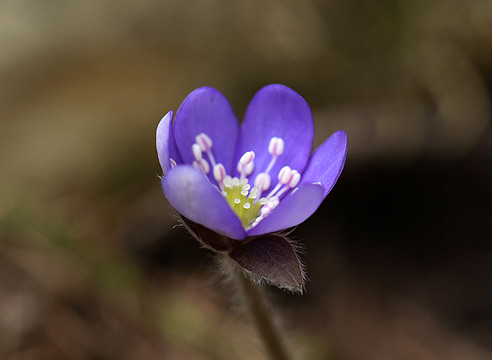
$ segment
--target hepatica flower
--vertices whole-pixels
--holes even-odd
[[[188,95],[179,108],[174,118],[172,110],[164,116],[157,127],[156,142],[159,161],[163,171],[162,187],[169,202],[183,217],[224,237],[246,244],[259,237],[274,239],[270,234],[298,225],[312,215],[333,187],[344,166],[347,149],[347,138],[344,131],[336,132],[311,154],[314,130],[311,111],[305,100],[293,90],[283,85],[268,85],[257,92],[248,106],[243,122],[240,126],[227,99],[218,91],[209,87],[198,88]]]

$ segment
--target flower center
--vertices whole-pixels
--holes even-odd
[[[247,179],[231,178],[230,176],[223,180],[224,190],[222,190],[222,194],[232,209],[240,219],[244,228],[247,228],[254,223],[263,205],[267,204],[267,199],[265,198],[258,199],[258,190],[255,186],[252,189]]]
[[[246,152],[240,159],[237,166],[240,177],[232,177],[227,174],[224,166],[220,163],[216,163],[212,150],[213,143],[209,136],[202,132],[194,138],[196,142],[191,146],[194,159],[193,166],[206,175],[212,170],[217,185],[215,185],[224,197],[231,208],[239,218],[244,228],[248,230],[254,227],[266,217],[279,205],[280,199],[286,192],[298,185],[301,177],[298,171],[294,170],[285,165],[278,173],[278,183],[266,196],[262,197],[263,193],[270,189],[271,181],[270,172],[278,158],[284,152],[284,142],[282,138],[274,137],[270,139],[268,149],[271,159],[266,169],[255,177],[253,185],[249,184],[249,176],[253,173],[255,153],[251,151]],[[203,156],[208,157],[208,162]]]

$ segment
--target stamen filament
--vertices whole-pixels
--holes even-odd
[[[268,199],[272,198],[277,191],[279,191],[279,189],[285,184],[281,184],[279,181],[275,187],[268,195],[266,198]]]
[[[270,162],[265,171],[266,174],[270,174],[269,173],[274,165],[277,159],[276,157],[272,157],[271,161]]]
[[[216,164],[216,162],[214,158],[213,154],[211,150],[207,150],[209,151],[206,151],[206,153],[212,165],[213,168]]]
[[[208,175],[211,169],[213,177],[218,185],[217,189],[224,197],[231,208],[239,218],[244,228],[248,230],[255,226],[272,212],[279,204],[280,198],[284,193],[298,184],[300,179],[300,174],[286,165],[278,173],[278,182],[266,198],[261,196],[263,192],[268,190],[271,186],[271,177],[269,173],[284,150],[284,144],[283,139],[276,137],[271,138],[268,148],[271,159],[265,171],[258,173],[254,182],[254,186],[250,185],[248,177],[253,173],[255,154],[252,150],[243,154],[237,163],[238,177],[232,177],[228,175],[223,164],[217,163],[212,152],[213,142],[209,136],[204,133],[201,133],[195,137],[196,142],[192,146],[193,166],[203,173],[210,182]],[[170,158],[171,167],[176,166],[176,162]]]
[[[277,199],[281,197],[285,192],[289,190],[289,187],[287,186],[283,186],[273,198],[277,198]]]

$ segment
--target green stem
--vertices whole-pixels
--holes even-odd
[[[292,358],[287,350],[283,339],[277,325],[274,321],[268,308],[265,294],[262,288],[247,277],[242,270],[232,259],[227,259],[231,264],[233,279],[240,292],[259,334],[263,341],[264,345],[272,360],[291,360]]]

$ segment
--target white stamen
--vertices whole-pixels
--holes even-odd
[[[214,166],[216,165],[216,162],[211,150],[210,150],[206,152],[213,167]]]
[[[291,168],[288,166],[284,166],[280,171],[278,175],[278,179],[279,181],[276,185],[271,191],[268,195],[267,198],[268,199],[272,198],[280,189],[283,185],[287,184],[290,180],[292,172]]]
[[[213,145],[213,141],[211,139],[208,135],[204,133],[201,133],[195,137],[196,144],[199,146],[200,150],[208,155],[210,163],[212,164],[212,167],[215,167],[216,163],[215,159],[211,150]]]
[[[267,199],[278,198],[282,195],[288,190],[295,187],[299,183],[301,176],[297,170],[292,170],[289,166],[284,166],[279,173],[278,177],[279,181],[273,190],[268,194]]]
[[[249,227],[245,229],[248,230],[257,226],[257,225],[265,218],[261,215],[257,217],[251,225],[250,227],[249,225]]]
[[[220,164],[216,164],[213,168],[213,172],[215,180],[219,183],[222,183],[224,180],[226,176],[226,171],[224,166],[222,165],[224,164],[218,163]]]
[[[268,199],[272,198],[279,190],[279,189],[284,185],[279,182],[268,195],[267,198]]]
[[[208,152],[212,147],[213,143],[211,139],[208,135],[204,133],[200,133],[200,134],[196,136],[195,140],[196,142],[200,147],[203,153],[204,152]]]
[[[209,173],[210,169],[210,167],[208,163],[205,159],[203,159],[200,161],[201,167],[202,167],[204,172],[207,174]]]
[[[272,168],[275,163],[277,159],[277,157],[272,157],[271,161],[270,162],[265,171],[265,173],[267,173],[268,174]]]
[[[299,172],[296,170],[292,170],[291,177],[287,185],[289,188],[293,188],[297,186],[299,184],[301,176]]]
[[[270,187],[271,181],[270,175],[269,175],[265,173],[260,173],[256,176],[254,184],[257,189],[261,192],[266,190]]]
[[[171,168],[175,168],[177,165],[176,161],[174,159],[170,158],[169,157],[170,166]]]
[[[281,196],[287,191],[297,186],[300,180],[301,176],[296,170],[293,170],[291,176],[288,183],[275,195],[275,198],[279,198]]]
[[[244,174],[245,172],[246,176],[248,176],[253,172],[254,168],[254,163],[253,161],[243,167],[244,171]]]
[[[261,213],[264,217],[270,214],[279,204],[279,199],[275,197],[275,198],[270,199],[261,209]]]
[[[281,196],[287,191],[291,189],[287,186],[285,186],[281,188],[280,191],[279,190],[272,199],[274,198],[278,198],[277,199]]]
[[[253,161],[255,157],[255,153],[253,151],[249,151],[242,155],[242,156],[239,161],[239,162],[243,167]]]
[[[292,171],[290,167],[288,166],[284,166],[280,171],[278,177],[279,183],[283,185],[288,183],[290,180],[292,173]]]
[[[200,161],[195,161],[193,162],[193,166],[205,174],[208,174],[210,170],[210,167],[208,163],[205,159],[202,158]]]
[[[223,182],[226,177],[226,172],[225,168],[221,163],[217,164],[213,167],[213,174],[215,179],[219,185],[220,189],[223,190],[224,190],[224,186],[225,186]]]
[[[297,186],[297,185],[301,179],[301,174],[296,170],[292,170],[292,173],[288,183],[286,184],[285,185],[275,196],[277,198],[281,197],[285,192]]]
[[[272,137],[269,143],[268,150],[269,153],[275,158],[279,157],[283,153],[284,149],[284,142],[282,138],[276,137]]]
[[[266,198],[261,196],[263,192],[271,188],[271,178],[270,173],[278,158],[283,154],[285,145],[283,139],[278,137],[272,137],[268,145],[268,152],[272,156],[265,170],[257,174],[254,183],[250,185],[248,177],[253,173],[255,166],[255,152],[251,151],[245,152],[240,158],[237,164],[237,170],[240,175],[234,178],[228,175],[223,164],[216,162],[212,153],[213,141],[206,133],[200,133],[195,138],[196,142],[192,146],[193,166],[206,175],[212,170],[213,177],[217,184],[216,188],[227,200],[232,209],[240,218],[245,229],[249,229],[255,226],[279,206],[280,196],[297,185],[300,180],[300,173],[285,165],[278,173],[278,183]],[[176,162],[170,158],[171,167],[176,167]]]
[[[202,157],[202,151],[200,147],[201,146],[196,143],[195,142],[192,146],[192,151],[194,158],[197,162],[201,161]]]
[[[237,168],[237,169],[240,174],[241,179],[244,179],[252,173],[254,168],[254,161],[251,161],[251,162],[243,166],[240,161],[239,163],[238,161]]]

